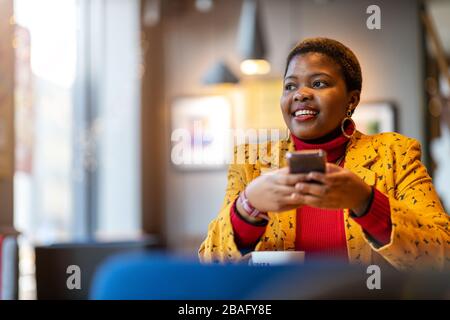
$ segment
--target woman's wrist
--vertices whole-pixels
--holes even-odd
[[[363,204],[356,208],[352,208],[351,210],[354,215],[358,217],[364,216],[369,210],[373,201],[374,192],[374,188],[370,186],[366,186],[368,187],[367,194],[364,198]]]
[[[259,223],[265,220],[268,220],[268,216],[265,212],[261,212],[254,207],[253,206],[249,201],[246,194],[246,190],[245,190],[240,193],[239,197],[236,202],[236,208],[241,217],[245,220],[251,223]]]
[[[236,210],[240,217],[251,224],[258,224],[264,221],[264,219],[260,217],[253,217],[251,216],[243,209],[241,201],[240,202],[239,199],[236,202]]]

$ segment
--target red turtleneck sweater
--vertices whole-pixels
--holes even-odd
[[[345,235],[343,209],[329,210],[307,206],[303,206],[297,210],[296,238],[295,242],[296,250],[305,251],[308,257],[324,256],[334,258],[347,259],[347,251]],[[374,196],[366,214],[360,218],[353,217],[354,220],[360,224],[364,231],[370,235],[382,245],[389,243],[391,231],[390,209],[388,197],[374,188]],[[292,135],[296,150],[315,149],[323,149],[327,151],[327,162],[336,162],[345,152],[348,140],[341,132],[339,129],[318,140],[307,143]],[[256,244],[265,231],[265,225],[259,226],[248,223],[238,215],[234,204],[231,209],[231,221],[235,234],[236,243],[240,249],[250,248]],[[354,130],[350,127],[345,130]],[[343,166],[343,162],[339,165]]]

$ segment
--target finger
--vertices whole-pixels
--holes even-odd
[[[327,162],[326,165],[326,172],[327,174],[337,172],[339,172],[343,170],[343,168],[333,163]]]
[[[300,194],[298,196],[299,200],[302,204],[307,205],[313,207],[325,209],[330,210],[341,209],[342,207],[335,201],[331,201],[331,200],[327,198],[323,198],[312,195],[308,195]]]
[[[313,171],[313,172],[308,173],[307,177],[307,181],[315,181],[319,182],[323,184],[326,184],[326,176],[324,173],[318,172]]]
[[[349,179],[351,179],[351,176],[355,174],[346,169],[341,168],[341,170],[337,172],[327,173],[326,178],[327,184],[333,185],[337,185],[342,184]]]
[[[282,207],[283,206],[297,206],[297,207],[303,204],[301,200],[301,195],[296,192],[294,192],[290,194],[286,196],[284,196],[281,200]]]
[[[312,195],[301,194],[297,194],[297,197],[298,199],[302,204],[310,206],[319,208],[323,207],[322,203],[323,203],[322,199],[316,196]]]
[[[299,193],[305,195],[314,195],[320,197],[324,196],[327,192],[328,186],[323,184],[312,183],[304,182],[300,182],[295,185],[295,190]]]
[[[278,185],[277,183],[273,189],[274,194],[276,194],[280,196],[290,196],[291,194],[296,192],[295,187],[283,185]]]
[[[307,174],[303,174],[302,173],[298,174],[292,174],[282,175],[278,175],[275,181],[276,183],[280,185],[293,186],[298,182],[307,181]]]

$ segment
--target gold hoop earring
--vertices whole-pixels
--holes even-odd
[[[354,121],[351,117],[352,115],[352,111],[349,109],[348,109],[346,118],[343,119],[341,123],[341,130],[343,134],[346,138],[351,138],[354,134],[356,130],[356,126]],[[345,122],[350,120],[353,125],[354,130],[353,131],[351,134],[352,135],[347,134],[345,130]]]

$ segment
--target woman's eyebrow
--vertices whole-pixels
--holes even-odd
[[[312,77],[322,76],[325,76],[329,78],[332,78],[332,76],[324,72],[315,72],[317,73],[313,73],[309,75],[310,79]]]
[[[284,78],[285,81],[291,79],[297,80],[296,79],[298,78],[296,76],[292,75],[288,76]]]
[[[332,76],[324,72],[317,72],[307,75],[308,78],[311,78],[319,76],[325,76],[329,78],[332,78]],[[298,78],[298,77],[294,75],[290,75],[284,78],[285,81],[290,79],[297,80]]]

